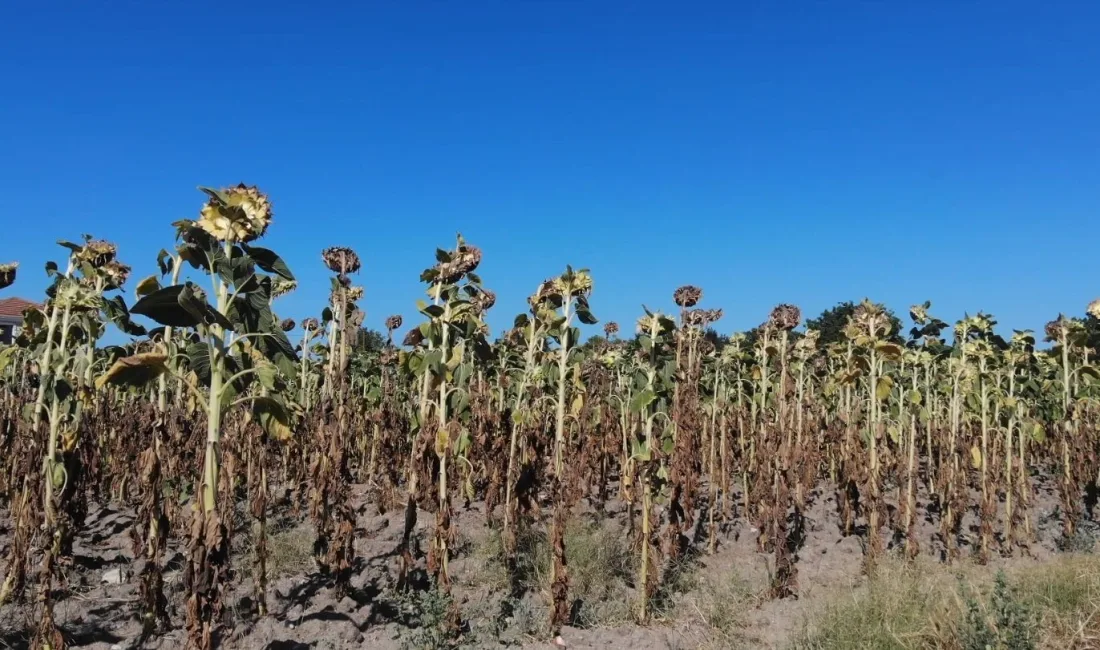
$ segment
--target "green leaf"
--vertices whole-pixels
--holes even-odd
[[[142,298],[135,303],[130,311],[135,314],[143,315],[162,325],[176,327],[195,327],[202,321],[187,310],[180,303],[179,298],[186,285],[173,285],[158,290]]]
[[[109,320],[125,333],[134,336],[142,336],[147,334],[146,328],[132,321],[130,314],[121,295],[117,295],[110,298],[103,298],[102,301],[103,310]]]
[[[656,394],[652,390],[647,388],[636,394],[630,401],[630,410],[635,413],[644,413],[646,408],[656,399]]]
[[[583,324],[590,325],[594,325],[598,323],[598,319],[586,308],[578,307],[576,313],[578,318]]]
[[[296,279],[285,262],[279,255],[269,249],[258,247],[252,247],[242,243],[242,248],[251,257],[255,264],[266,272],[275,274],[287,280],[292,281]]]

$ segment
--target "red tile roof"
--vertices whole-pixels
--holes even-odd
[[[27,307],[38,306],[36,303],[17,297],[0,298],[0,317],[22,317],[23,312]]]

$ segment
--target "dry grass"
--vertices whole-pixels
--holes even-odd
[[[300,526],[272,533],[269,537],[267,548],[268,552],[267,563],[268,576],[272,579],[301,574],[308,574],[314,570],[313,550],[314,534],[312,529],[308,526]]]
[[[975,595],[982,620],[994,617],[985,601],[995,573],[992,569],[965,564],[950,567],[929,561],[918,561],[914,565],[891,559],[883,563],[866,585],[831,598],[832,602],[810,620],[792,645],[797,650],[836,650],[854,648],[877,650],[904,650],[930,648],[950,650],[967,650],[967,594]],[[1044,564],[1008,572],[1007,583],[1015,601],[1035,619],[1039,627],[1038,648],[1100,648],[1100,558],[1089,555],[1064,555]],[[1015,647],[1037,647],[1029,643]]]
[[[575,521],[568,525],[565,532],[565,544],[571,596],[575,602],[575,624],[581,627],[613,626],[631,621],[633,594],[625,585],[634,568],[634,556],[623,536],[594,524]],[[517,535],[516,576],[518,591],[536,595],[544,602],[548,597],[550,578],[550,546],[545,530],[530,529]],[[494,531],[472,549],[474,575],[468,581],[489,586],[491,591],[510,592],[512,583],[505,560],[499,533]],[[526,612],[534,605],[525,601],[516,603],[517,611]]]

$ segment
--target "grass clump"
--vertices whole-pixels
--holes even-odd
[[[267,569],[269,578],[277,578],[301,574],[309,574],[314,568],[313,551],[314,535],[312,530],[307,526],[301,526],[272,533],[267,540]]]
[[[634,564],[633,553],[623,536],[593,523],[574,521],[567,526],[564,535],[573,614],[571,624],[581,627],[594,627],[624,623],[630,620],[630,604],[633,600],[624,584],[631,576]],[[545,530],[533,527],[520,530],[517,534],[514,564],[509,568],[499,533],[495,532],[472,551],[478,562],[478,579],[494,586],[500,586],[511,594],[510,599],[517,620],[529,618],[521,615],[537,608],[525,600],[533,593],[544,598],[549,593],[551,549]]]
[[[911,565],[898,561],[883,562],[868,583],[836,598],[810,621],[790,646],[795,650],[838,650],[858,647],[873,650],[910,650],[930,648],[949,650],[1020,650],[1100,647],[1100,559],[1093,555],[1064,555],[1045,563],[1012,572],[992,574],[988,569],[965,565],[952,568],[922,560]]]

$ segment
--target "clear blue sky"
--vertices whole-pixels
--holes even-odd
[[[299,291],[279,302],[281,314],[298,318],[321,311],[329,284],[318,254],[326,245],[350,245],[362,256],[368,326],[379,328],[390,312],[414,319],[420,272],[459,230],[485,251],[481,276],[499,295],[493,330],[505,327],[540,281],[570,264],[591,267],[597,285],[591,302],[596,316],[632,324],[643,304],[670,310],[672,290],[688,282],[704,287],[706,307],[724,307],[723,332],[756,326],[776,302],[793,302],[810,316],[839,301],[871,296],[904,315],[909,304],[929,299],[945,320],[984,308],[1007,327],[1037,328],[1060,311],[1078,315],[1100,292],[1100,4],[1093,2],[952,1],[948,2],[411,2],[43,2],[9,2],[0,25],[0,261],[21,260],[20,281],[7,295],[40,296],[45,260],[63,257],[54,241],[87,232],[116,241],[138,279],[154,271],[157,250],[173,245],[172,220],[196,215],[203,199],[195,186],[252,182],[271,194],[277,215],[265,244],[283,253],[302,283]]]

